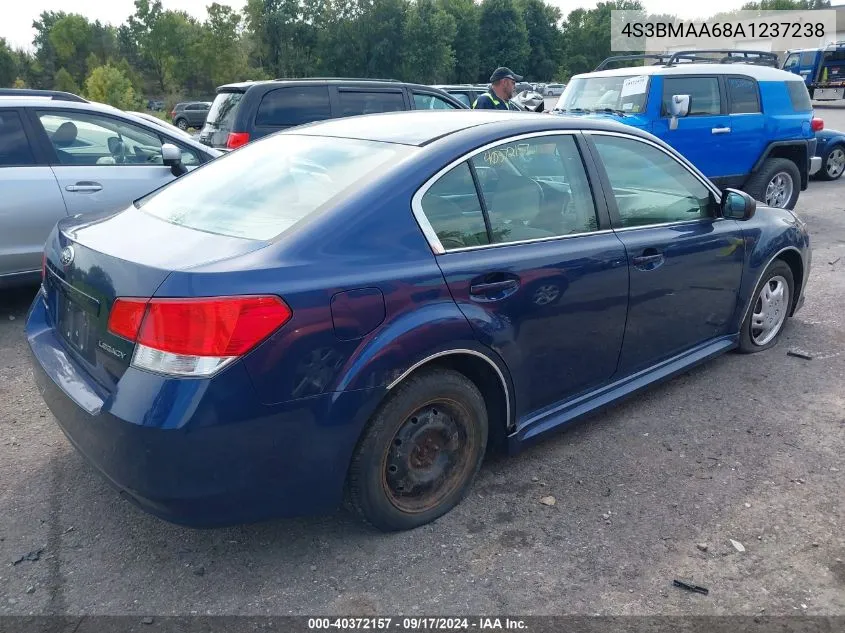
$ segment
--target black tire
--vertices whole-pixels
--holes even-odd
[[[176,120],[175,125],[181,130],[186,131],[189,127],[187,122],[184,118],[180,118]]]
[[[835,169],[830,169],[828,164],[831,160],[833,156],[837,156],[841,153],[845,152],[845,145],[841,144],[835,144],[826,151],[822,158],[822,164],[821,169],[817,172],[816,177],[820,180],[830,181],[839,179],[845,171],[845,169],[840,168],[837,174]],[[831,173],[833,170],[833,176]]]
[[[443,369],[424,371],[405,380],[372,417],[357,446],[349,469],[346,485],[346,505],[364,521],[383,531],[394,531],[412,529],[428,523],[445,514],[460,502],[467,492],[482,463],[488,438],[487,412],[483,397],[474,383],[458,372]],[[429,498],[423,493],[430,488]]]
[[[775,205],[781,208],[793,209],[798,199],[801,185],[801,176],[797,165],[791,160],[784,158],[769,158],[763,164],[759,170],[751,175],[744,188],[746,192],[760,202],[773,206],[766,201],[766,194],[768,185],[777,175],[784,175],[790,177],[792,184],[791,194],[784,204]]]
[[[785,261],[777,259],[766,269],[751,298],[751,303],[741,327],[739,351],[743,353],[753,353],[768,349],[776,345],[782,333],[792,306],[795,300],[794,293],[794,280],[791,268]],[[759,336],[755,337],[754,316],[761,303],[760,295],[764,287],[779,278],[784,279],[788,288],[788,295],[781,310],[785,313],[776,332],[772,338],[764,342]]]

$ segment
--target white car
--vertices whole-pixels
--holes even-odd
[[[547,84],[546,87],[545,96],[558,96],[562,94],[567,84],[555,83],[557,84]]]
[[[0,287],[37,281],[40,275],[43,244],[57,221],[65,217],[94,212],[107,212],[121,210],[137,199],[171,181],[179,175],[221,155],[219,151],[203,145],[160,121],[156,123],[107,105],[87,102],[74,95],[64,97],[57,93],[48,93],[47,98],[28,94],[17,97],[4,89],[0,103],[0,262]]]

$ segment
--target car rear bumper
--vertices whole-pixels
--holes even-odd
[[[114,393],[108,394],[77,364],[47,322],[47,315],[39,296],[31,308],[26,330],[37,387],[70,442],[126,497],[145,510],[170,522],[199,527],[230,525],[276,517],[327,512],[340,505],[347,466],[361,429],[379,397],[371,390],[322,395],[270,407],[257,403],[246,372],[238,362],[218,377],[225,381],[174,380],[129,368]],[[228,408],[224,400],[235,399],[235,409]]]

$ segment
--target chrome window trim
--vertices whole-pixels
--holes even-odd
[[[610,234],[614,232],[612,229],[603,229],[595,231],[575,233],[565,235],[536,238],[475,246],[463,247],[449,250],[441,254],[449,254],[470,251],[492,248],[506,247],[511,246],[546,242],[564,239],[605,234]]]
[[[562,129],[558,130],[548,130],[526,133],[491,142],[462,155],[442,168],[432,176],[417,190],[412,199],[411,205],[413,214],[435,255],[440,255],[450,252],[473,250],[518,243],[512,242],[482,245],[446,251],[424,213],[421,202],[422,198],[428,191],[442,176],[461,163],[469,160],[475,156],[494,147],[526,139],[548,136],[575,135],[581,133],[581,129]],[[565,236],[552,236],[547,238],[539,238],[524,241],[544,241],[558,239]],[[564,237],[572,237],[578,235],[590,235],[596,232],[587,232],[578,234],[572,234]]]
[[[751,294],[739,325],[739,332],[742,336],[742,329],[750,309],[755,302],[756,297],[755,292],[761,281],[763,276],[768,268],[779,255],[787,251],[791,250],[796,252],[801,260],[802,266],[806,266],[804,258],[799,249],[794,246],[789,246],[781,249],[772,256],[761,269],[760,273],[751,289]],[[805,284],[802,278],[801,282],[803,294]],[[797,303],[799,296],[795,296],[792,300]]]
[[[388,385],[387,390],[389,391],[399,384],[418,368],[435,359],[450,355],[463,354],[474,356],[482,359],[492,366],[500,380],[504,391],[506,403],[506,425],[508,429],[512,429],[511,418],[511,398],[507,383],[504,375],[496,363],[487,356],[477,351],[468,349],[458,348],[439,352],[428,356],[414,364]]]

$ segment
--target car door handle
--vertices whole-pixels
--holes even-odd
[[[663,264],[664,260],[664,256],[653,249],[647,249],[643,255],[632,258],[632,262],[633,266],[641,270],[648,271],[653,270]]]
[[[66,191],[71,192],[91,193],[100,191],[103,187],[100,183],[89,181],[81,181],[72,185],[68,185],[65,187]]]
[[[518,281],[514,279],[508,279],[500,281],[474,284],[470,286],[470,293],[474,295],[483,295],[515,289],[518,285]]]
[[[711,129],[711,133],[714,134],[726,134],[731,132],[731,128],[729,127],[716,127]]]

